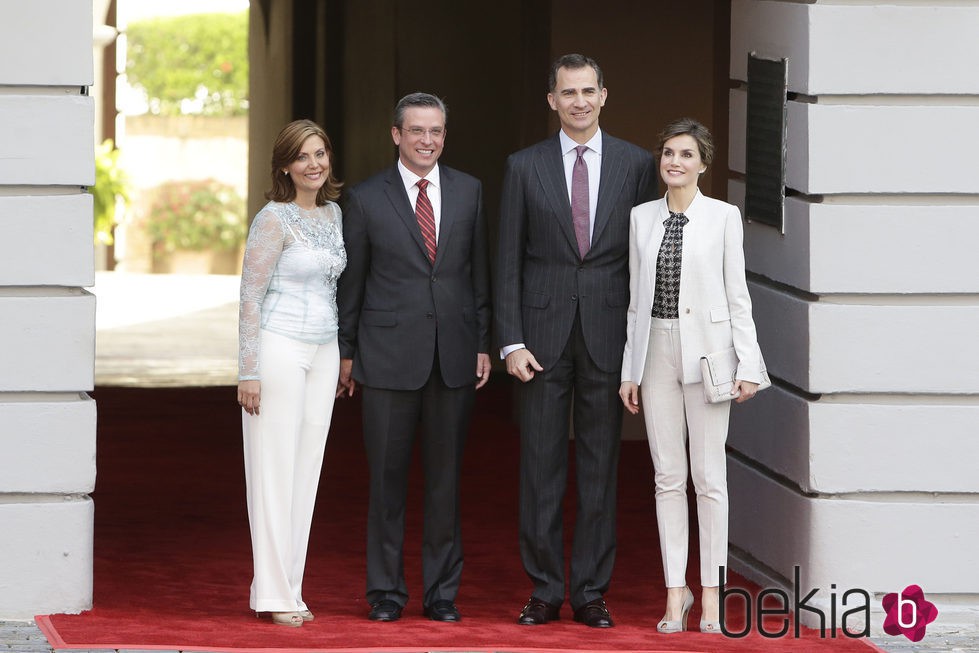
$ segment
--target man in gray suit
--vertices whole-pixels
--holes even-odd
[[[397,621],[408,598],[403,569],[404,514],[412,446],[419,421],[425,482],[422,560],[425,616],[438,621],[459,621],[460,615],[455,603],[463,561],[459,519],[458,480],[475,390],[487,382],[490,373],[489,346],[490,312],[488,250],[480,181],[466,174],[437,163],[446,137],[446,109],[440,98],[417,92],[402,98],[396,106],[391,134],[399,153],[398,163],[349,190],[343,221],[348,263],[338,287],[341,384],[350,395],[358,382],[363,388],[363,430],[370,474],[370,488],[367,542],[367,594],[371,621]]]
[[[562,505],[567,482],[569,414],[573,415],[578,502],[570,572],[570,600],[575,620],[595,628],[614,625],[603,597],[609,585],[615,554],[616,489],[622,410],[617,394],[626,330],[626,313],[629,302],[628,242],[630,209],[656,196],[655,165],[650,153],[599,130],[598,117],[608,94],[597,62],[576,53],[559,58],[551,67],[547,99],[561,121],[559,134],[508,157],[504,179],[496,271],[495,322],[508,373],[520,380],[520,548],[524,567],[534,585],[533,594],[518,618],[520,624],[535,625],[558,619],[565,596]]]

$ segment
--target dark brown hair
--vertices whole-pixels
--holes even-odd
[[[712,163],[714,147],[710,131],[700,122],[691,118],[679,118],[668,123],[660,133],[654,153],[658,160],[661,156],[665,142],[676,136],[689,135],[696,141],[702,162],[708,166]]]
[[[587,67],[591,67],[595,72],[599,91],[604,87],[604,79],[603,74],[599,66],[595,60],[589,57],[575,53],[561,56],[553,62],[549,73],[547,82],[548,86],[548,92],[552,94],[555,90],[558,71],[562,68],[566,68],[570,70],[576,70]]]
[[[343,184],[334,177],[333,152],[331,142],[325,131],[313,121],[306,119],[292,121],[282,129],[274,142],[271,160],[271,173],[272,187],[265,195],[266,199],[279,202],[290,202],[296,198],[296,189],[290,174],[283,174],[283,170],[298,159],[302,146],[309,137],[318,136],[323,140],[330,164],[327,180],[316,194],[316,205],[321,206],[338,198]]]

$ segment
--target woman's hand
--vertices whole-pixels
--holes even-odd
[[[247,413],[251,415],[258,415],[260,410],[261,382],[258,380],[239,381],[237,394],[238,398],[238,402]]]
[[[742,380],[736,380],[732,389],[731,394],[738,397],[734,400],[738,403],[742,403],[752,398],[756,393],[758,388],[758,384]]]
[[[619,395],[627,411],[633,415],[638,414],[640,409],[639,402],[639,386],[635,383],[630,381],[626,381],[621,383],[619,391]]]

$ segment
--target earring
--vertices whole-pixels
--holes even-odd
[[[282,171],[283,175],[288,175],[288,170],[284,170]]]

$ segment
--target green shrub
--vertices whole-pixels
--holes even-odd
[[[198,14],[147,19],[130,23],[126,30],[128,51],[126,69],[128,83],[145,93],[152,114],[180,116],[185,99],[200,102],[200,113],[207,115],[246,115],[248,103],[248,10],[237,13]]]
[[[160,185],[152,191],[152,198],[146,218],[146,227],[156,249],[168,252],[179,250],[201,251],[206,250],[234,250],[242,244],[247,234],[247,227],[245,202],[232,186],[212,179],[205,180],[171,181]]]
[[[129,200],[128,180],[118,164],[119,150],[115,149],[112,139],[108,139],[95,149],[95,184],[87,189],[93,196],[94,231],[96,243],[113,244],[113,231],[116,221],[117,199],[121,199],[125,205]]]

